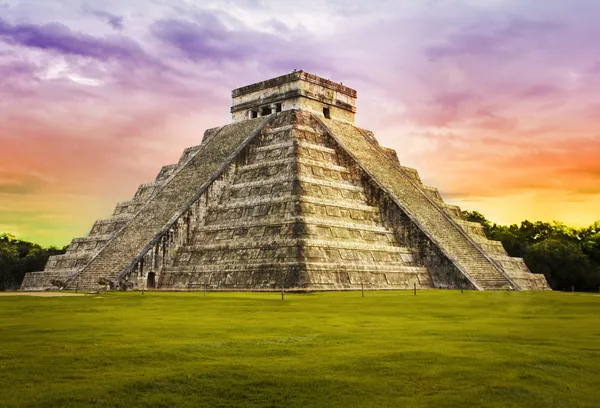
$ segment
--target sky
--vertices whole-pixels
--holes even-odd
[[[185,147],[199,144],[205,129],[230,123],[231,89],[301,69],[358,90],[356,125],[373,131],[382,145],[396,149],[401,163],[418,169],[424,182],[438,188],[446,201],[482,213],[495,222],[506,224],[524,220],[559,221],[575,226],[589,225],[600,217],[600,0],[399,0],[391,1],[255,0],[0,0],[0,231],[47,245],[65,246],[74,237],[87,235],[95,219],[108,218],[117,202],[132,198],[139,184],[153,180],[161,166],[176,162]]]

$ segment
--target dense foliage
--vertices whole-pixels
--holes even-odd
[[[532,272],[544,274],[551,287],[556,290],[569,290],[573,289],[581,291],[598,291],[600,286],[600,220],[586,228],[572,228],[558,222],[534,222],[526,221],[508,226],[493,224],[477,211],[466,211],[462,213],[467,220],[481,223],[488,238],[492,240],[501,241],[509,255],[523,258]]]
[[[7,233],[0,235],[0,290],[11,290],[18,289],[26,272],[30,272],[43,270],[48,257],[52,255],[61,254],[65,252],[65,248],[59,249],[53,247],[45,248],[37,244],[17,239],[12,235]]]

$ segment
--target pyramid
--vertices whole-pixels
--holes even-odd
[[[227,289],[232,290],[277,290],[282,287],[298,290],[324,290],[441,288],[460,288],[478,290],[539,290],[550,289],[543,275],[531,273],[522,259],[508,256],[501,243],[487,239],[480,224],[463,220],[460,208],[444,202],[437,189],[423,185],[417,171],[401,165],[395,151],[379,145],[372,132],[354,126],[356,90],[302,71],[296,72],[233,90],[232,124],[207,130],[200,145],[186,149],[178,163],[163,167],[154,181],[140,185],[132,200],[119,203],[110,219],[96,221],[87,237],[73,239],[64,255],[51,256],[43,271],[26,274],[21,290],[42,290],[60,285],[67,288],[95,289],[109,281],[114,287],[163,290]]]

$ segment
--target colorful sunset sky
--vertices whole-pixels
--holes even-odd
[[[480,212],[497,223],[515,223],[524,219],[563,222],[578,227],[600,219],[600,0],[397,0],[393,1],[253,0],[0,0],[0,231],[47,245],[65,246],[73,237],[86,235],[95,219],[108,218],[117,202],[130,199],[139,184],[153,180],[162,165],[176,162],[184,148],[200,142],[204,129],[229,123],[231,89],[300,69],[347,85],[358,90],[357,126],[373,130],[382,145],[396,149],[403,164],[418,169],[425,183],[439,188],[446,201]]]

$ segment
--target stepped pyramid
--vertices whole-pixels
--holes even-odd
[[[462,288],[480,290],[525,290],[550,289],[543,275],[531,274],[522,259],[509,257],[500,242],[487,240],[480,224],[463,220],[460,209],[443,201],[437,189],[423,185],[416,170],[401,165],[394,150],[380,146],[372,133],[354,126],[356,91],[340,84],[300,71],[233,90],[232,124],[207,130],[200,145],[186,149],[178,163],[163,167],[153,182],[141,185],[132,200],[119,203],[110,219],[97,221],[87,237],[73,239],[65,254],[51,257],[43,271],[26,274],[22,290],[47,289],[60,280],[68,288],[97,289],[100,281],[111,281],[120,287],[165,290],[190,290],[208,288],[252,290],[286,287],[301,290],[386,289],[426,288]]]

